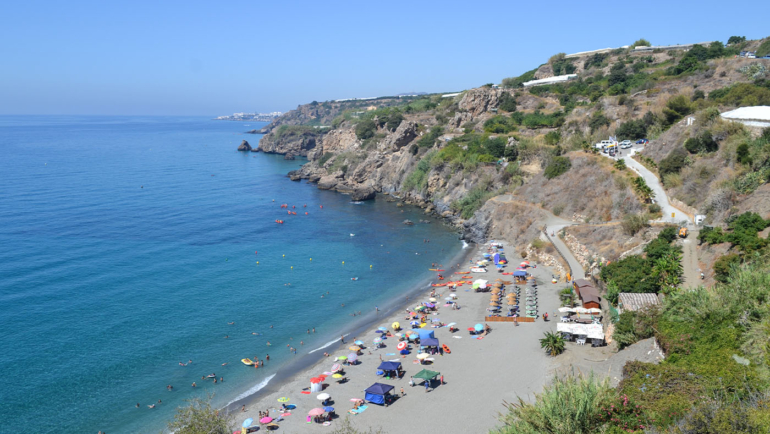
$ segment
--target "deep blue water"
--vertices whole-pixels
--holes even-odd
[[[279,368],[334,339],[354,322],[377,318],[373,308],[397,299],[429,275],[430,262],[444,262],[461,248],[456,234],[440,223],[407,227],[401,220],[424,218],[418,209],[402,209],[381,199],[356,206],[347,196],[289,180],[285,175],[304,161],[284,161],[281,156],[235,152],[244,137],[256,146],[259,137],[240,133],[263,125],[183,117],[12,117],[0,117],[0,269],[0,371],[5,375],[0,392],[0,432],[158,432],[186,399],[215,392],[214,404],[220,406],[252,392]],[[268,369],[246,368],[240,358],[271,355]],[[201,376],[214,372],[226,380],[221,385],[201,380]],[[283,203],[296,206],[294,217],[278,206]],[[287,343],[299,348],[298,355],[289,354]],[[146,404],[163,401],[152,411]],[[177,363],[194,361],[184,368]],[[353,318],[354,310],[365,314]]]

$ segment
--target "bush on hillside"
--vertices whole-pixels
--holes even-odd
[[[763,57],[769,55],[770,55],[770,38],[766,40],[757,48],[756,52],[756,56],[759,57]]]
[[[533,80],[536,73],[539,67],[532,70],[528,71],[521,75],[517,77],[512,77],[503,79],[502,82],[503,87],[510,88],[514,88],[521,87],[524,82]]]
[[[736,149],[736,159],[739,163],[750,167],[752,163],[752,159],[750,154],[749,147],[747,143],[741,143]]]
[[[509,117],[498,115],[491,118],[484,122],[483,126],[485,132],[496,134],[505,134],[516,130],[516,123]]]
[[[558,156],[553,158],[546,168],[545,167],[544,176],[548,179],[552,179],[561,175],[567,172],[571,167],[571,161],[566,157]]]
[[[430,131],[422,136],[417,142],[419,147],[424,147],[428,148],[434,146],[436,141],[441,136],[443,132],[443,128],[440,126],[433,126]]]
[[[626,234],[630,236],[633,236],[641,230],[650,226],[646,215],[642,214],[628,214],[622,219],[621,226]]]
[[[746,41],[746,37],[744,36],[731,36],[728,40],[727,44],[729,45],[738,44]]]
[[[685,149],[692,154],[714,152],[718,150],[718,144],[714,140],[712,134],[707,130],[706,130],[696,137],[688,138],[684,143]]]
[[[741,260],[741,256],[735,253],[731,253],[720,257],[716,260],[713,266],[713,270],[715,274],[715,278],[718,282],[727,283],[731,272],[734,266],[740,264]]]
[[[601,128],[610,125],[610,120],[605,116],[601,110],[596,110],[589,121],[589,125],[592,133]]]
[[[584,63],[584,69],[588,69],[591,67],[601,67],[608,57],[608,53],[597,53],[588,57]]]
[[[515,97],[508,92],[503,92],[499,99],[499,104],[498,108],[505,111],[510,112],[515,112],[517,108],[516,101]]]
[[[635,140],[639,139],[646,138],[647,134],[647,127],[645,124],[644,120],[640,119],[638,120],[631,120],[621,124],[616,131],[617,137],[625,139]]]
[[[211,407],[210,402],[211,396],[205,401],[197,398],[186,401],[190,404],[185,407],[178,407],[172,421],[168,423],[168,427],[169,431],[181,434],[228,434],[233,431],[231,427],[233,420],[232,415],[224,411],[221,412]]]
[[[678,173],[686,166],[687,160],[687,152],[681,148],[677,148],[670,152],[668,156],[661,160],[657,167],[661,178],[670,173]]]
[[[376,131],[377,127],[375,123],[372,119],[364,119],[359,122],[356,126],[355,131],[357,137],[362,140],[368,139],[375,136]]]
[[[643,46],[650,47],[651,45],[651,43],[647,40],[643,38],[640,38],[632,44],[630,48],[632,49],[638,46]]]
[[[663,110],[664,120],[665,126],[669,126],[674,124],[685,116],[691,113],[693,108],[691,103],[687,97],[683,95],[678,95],[671,98],[667,101],[666,106]]]
[[[741,107],[745,106],[766,105],[770,105],[770,81],[763,86],[757,84],[747,83],[740,83],[715,90],[709,93],[709,99],[720,104]]]

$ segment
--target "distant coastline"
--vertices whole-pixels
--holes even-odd
[[[260,113],[248,113],[243,112],[239,113],[235,113],[231,115],[219,116],[213,119],[216,120],[239,121],[250,121],[271,122],[279,117],[284,113],[280,112]]]

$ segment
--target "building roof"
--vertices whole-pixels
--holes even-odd
[[[521,84],[525,87],[528,87],[540,85],[544,85],[562,82],[564,82],[577,77],[577,74],[569,74],[557,76],[541,79],[524,82]]]
[[[592,286],[586,286],[580,288],[580,298],[584,304],[587,302],[593,302],[600,303],[600,299],[598,291]]]
[[[574,282],[577,287],[580,288],[587,286],[593,287],[593,284],[589,281],[585,279],[576,279]]]
[[[743,107],[727,112],[721,114],[721,117],[730,120],[741,122],[748,125],[754,126],[765,127],[770,126],[770,106],[754,106],[750,107]]]
[[[659,304],[659,300],[657,295],[653,293],[620,293],[618,299],[619,303],[624,311],[636,311],[648,306]]]
[[[604,339],[604,334],[602,324],[591,324],[569,323],[557,323],[557,331],[570,333],[576,335],[585,335],[591,339]]]

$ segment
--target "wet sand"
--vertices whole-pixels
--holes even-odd
[[[436,317],[445,323],[457,322],[458,332],[450,333],[448,328],[431,328],[440,342],[450,348],[451,354],[435,355],[433,364],[423,366],[415,364],[417,352],[413,349],[409,355],[401,356],[396,349],[397,337],[386,338],[384,348],[375,349],[372,340],[380,335],[374,332],[380,326],[390,328],[393,321],[409,328],[405,315],[406,304],[394,314],[385,317],[375,326],[356,336],[347,336],[345,344],[337,343],[325,349],[331,355],[260,394],[257,399],[246,404],[247,412],[240,412],[240,402],[235,410],[237,423],[250,416],[258,421],[258,412],[269,410],[271,417],[278,418],[281,413],[278,398],[285,397],[297,407],[279,423],[279,431],[288,433],[328,431],[347,416],[357,428],[380,428],[389,433],[398,433],[416,429],[450,433],[485,432],[498,425],[497,416],[504,411],[503,402],[515,402],[518,396],[530,400],[551,378],[552,362],[538,345],[544,332],[555,328],[552,322],[521,323],[517,328],[513,323],[489,323],[493,331],[482,339],[475,339],[466,329],[483,322],[490,299],[490,293],[475,293],[468,284],[456,290],[460,310],[453,310],[442,303],[451,291],[442,287],[436,288],[439,307]],[[320,393],[302,394],[301,390],[309,390],[311,378],[330,370],[336,357],[348,355],[354,340],[362,340],[366,344],[357,366],[345,366],[346,383],[340,384],[329,376],[324,392],[331,395],[332,405],[339,416],[330,427],[306,422],[309,410],[322,406],[316,396]],[[357,415],[347,414],[353,405],[351,398],[364,398],[364,390],[376,382],[393,385],[398,396],[402,386],[407,394],[386,407],[368,403],[368,409]],[[551,270],[544,267],[528,269],[537,278],[540,314],[547,311],[553,319],[559,305],[558,292],[565,284],[550,284]],[[435,389],[426,392],[421,380],[416,380],[417,386],[409,387],[409,378],[423,368],[439,372],[444,376],[445,384],[434,383]],[[384,379],[376,374],[380,359],[400,361],[406,373],[401,379]],[[472,280],[483,278],[491,282],[498,278],[509,281],[513,276],[502,276],[492,266],[488,273],[470,273]],[[413,308],[430,297],[427,289],[421,297],[411,297],[408,305]],[[513,263],[520,262],[514,246],[504,243]],[[486,250],[486,246],[473,246],[476,259]],[[451,273],[457,269],[448,269],[443,274],[450,280],[459,277]],[[461,269],[467,271],[469,267],[467,258]],[[512,272],[516,265],[510,265],[507,270]]]

